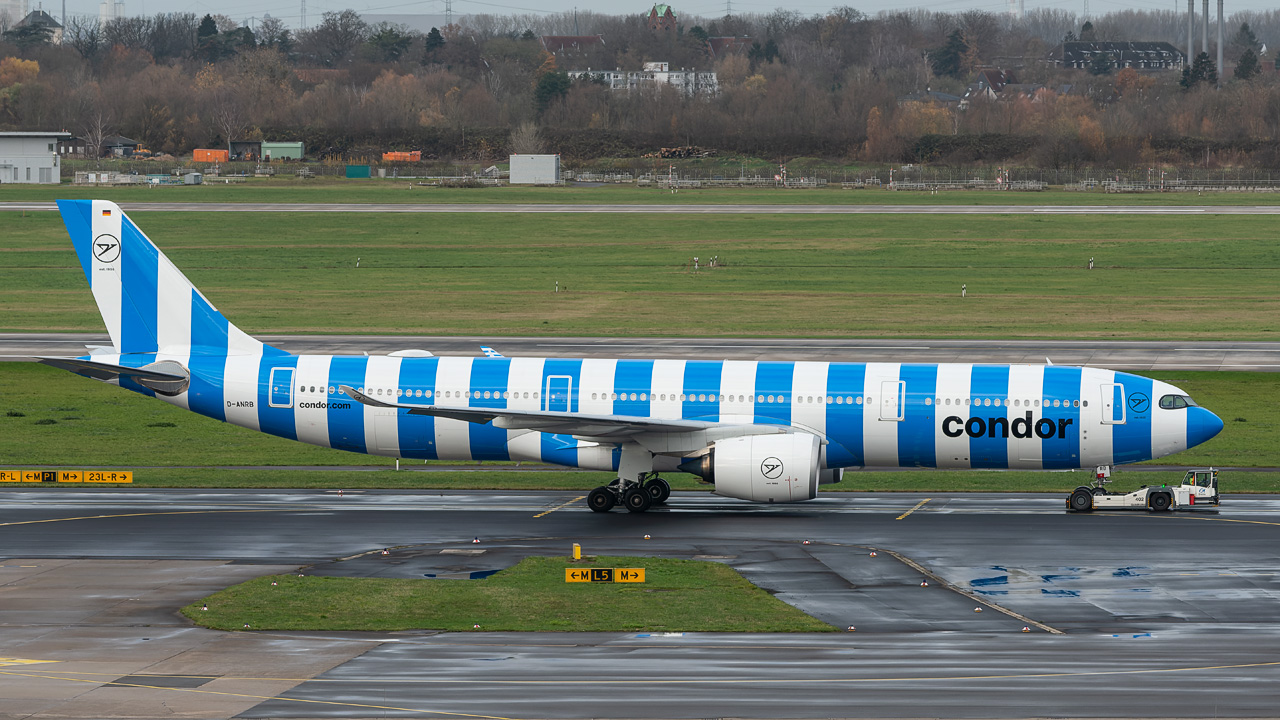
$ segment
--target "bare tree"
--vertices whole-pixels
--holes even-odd
[[[509,141],[511,154],[536,154],[542,151],[543,146],[538,128],[533,122],[525,121],[512,130]]]
[[[113,120],[109,112],[98,107],[91,110],[81,123],[81,135],[85,142],[87,155],[95,159],[101,158],[105,140],[111,133]]]
[[[369,30],[368,26],[354,10],[344,10],[340,12],[324,12],[322,23],[314,29],[298,33],[300,48],[304,53],[312,56],[318,62],[326,66],[333,66],[347,60],[358,46],[366,40]]]
[[[143,50],[154,54],[153,39],[155,34],[154,25],[149,18],[139,17],[120,17],[112,20],[102,27],[103,43],[108,47],[113,47],[119,45],[130,49]]]
[[[193,13],[165,13],[156,15],[152,21],[154,29],[153,54],[157,59],[168,58],[191,58],[195,56],[198,45],[197,31],[201,19]]]
[[[286,52],[292,43],[290,31],[287,26],[281,19],[274,17],[268,17],[259,22],[257,36],[260,45],[274,47]]]
[[[82,58],[89,59],[98,54],[103,42],[100,24],[96,18],[80,15],[73,15],[68,21],[63,34],[63,44],[71,46]]]
[[[249,123],[245,105],[241,97],[240,89],[227,82],[223,82],[211,89],[209,99],[209,115],[214,128],[225,138],[229,154],[231,151],[231,143],[242,134]]]

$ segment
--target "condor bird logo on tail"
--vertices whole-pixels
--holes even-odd
[[[117,238],[108,234],[103,234],[94,239],[92,250],[95,258],[104,263],[112,263],[119,257],[120,251],[120,244]]]

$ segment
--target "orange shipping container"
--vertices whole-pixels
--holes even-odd
[[[382,160],[385,162],[417,162],[421,160],[421,151],[391,151],[382,153]]]
[[[193,162],[224,162],[228,161],[228,151],[223,149],[195,149],[193,152]]]

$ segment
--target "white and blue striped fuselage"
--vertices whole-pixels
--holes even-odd
[[[468,357],[273,355],[194,356],[145,354],[130,356],[94,356],[95,360],[138,366],[170,358],[191,367],[189,390],[164,400],[218,420],[315,445],[391,457],[451,460],[523,460],[602,470],[618,469],[618,447],[583,443],[571,436],[511,429],[360,404],[339,390],[345,384],[388,403],[467,408],[487,408],[706,421],[724,425],[775,425],[813,434],[824,440],[823,468],[872,466],[969,469],[1075,469],[1137,462],[1176,453],[1205,439],[1197,415],[1208,411],[1160,399],[1187,396],[1175,386],[1140,376],[1100,369],[1062,366]],[[154,393],[126,379],[120,384],[150,395]]]

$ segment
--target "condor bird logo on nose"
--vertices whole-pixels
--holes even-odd
[[[780,476],[783,470],[783,464],[777,457],[769,457],[762,462],[761,467],[761,473],[767,479],[774,479]]]
[[[104,263],[112,263],[119,257],[120,249],[120,245],[118,239],[108,234],[102,234],[93,240],[92,250],[95,258]]]
[[[1133,412],[1142,413],[1148,409],[1149,403],[1149,399],[1144,393],[1136,392],[1129,395],[1128,400],[1129,407]]]

